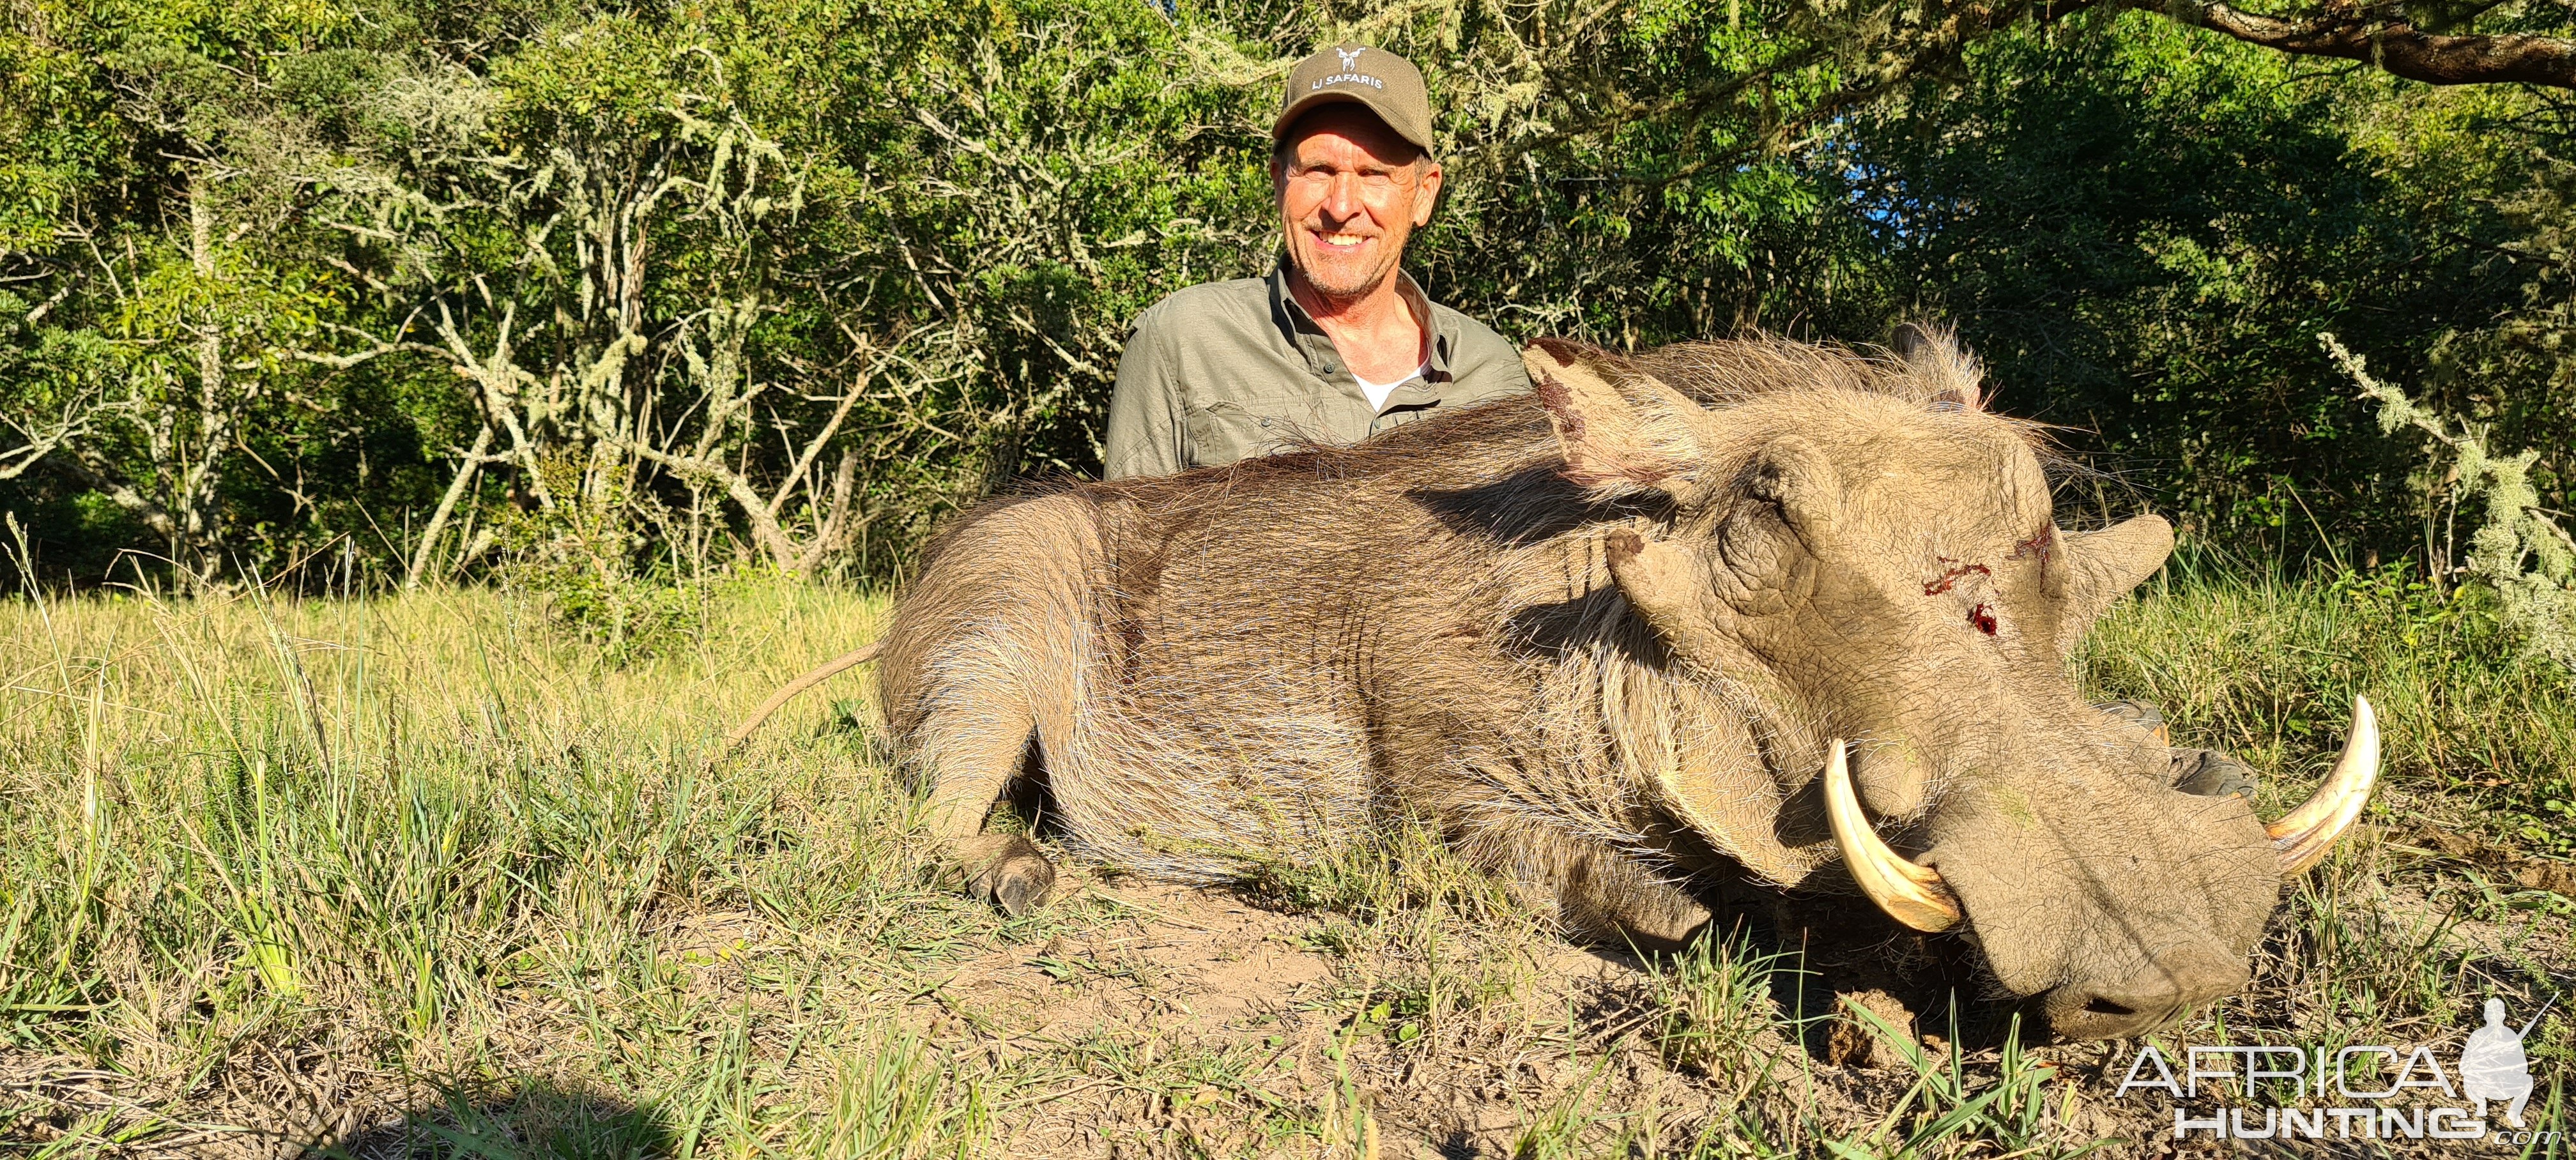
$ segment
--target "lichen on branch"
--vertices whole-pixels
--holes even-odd
[[[2363,357],[2348,350],[2331,332],[2318,335],[2329,356],[2378,407],[2378,422],[2383,433],[2392,435],[2411,426],[2453,457],[2442,477],[2463,504],[2483,500],[2484,510],[2466,561],[2466,571],[2498,592],[2508,622],[2522,633],[2528,645],[2576,673],[2576,540],[2548,516],[2528,475],[2540,455],[2536,449],[2500,456],[2487,446],[2487,427],[2465,422],[2457,426],[2367,372]]]

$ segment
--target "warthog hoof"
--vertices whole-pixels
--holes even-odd
[[[2250,799],[2255,789],[2254,770],[2232,757],[2209,750],[2176,748],[2171,756],[2175,789],[2199,796],[2234,795]],[[2110,716],[2148,731],[2160,745],[2172,745],[2167,722],[2159,707],[2141,701],[2119,700],[2096,703],[2095,708]]]
[[[990,900],[1010,917],[1018,917],[1043,904],[1051,894],[1056,878],[1056,869],[1032,841],[1021,835],[995,835],[969,858],[970,873],[967,888],[971,894]]]
[[[2173,756],[2174,787],[2182,792],[2208,797],[2231,795],[2252,799],[2255,788],[2255,772],[2242,762],[2225,754],[2206,750],[2176,750]]]
[[[2096,703],[2095,708],[2109,716],[2136,726],[2150,733],[2160,745],[2171,745],[2170,735],[2167,723],[2160,709],[2146,702],[2124,699]]]

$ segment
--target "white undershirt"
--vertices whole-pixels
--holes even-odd
[[[1397,379],[1381,384],[1352,372],[1352,377],[1368,399],[1373,409],[1382,411],[1393,390],[1416,378],[1424,377],[1427,373],[1428,365],[1427,361],[1414,371]]]

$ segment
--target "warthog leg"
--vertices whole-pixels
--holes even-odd
[[[1552,913],[1569,937],[1614,946],[1624,943],[1649,953],[1667,953],[1685,947],[1712,919],[1709,910],[1685,890],[1655,873],[1631,852],[1540,823],[1522,821],[1481,828],[1461,844],[1467,855],[1510,876],[1526,904],[1541,913]]]
[[[929,710],[911,732],[913,776],[927,789],[926,826],[966,874],[968,892],[994,902],[1015,917],[1044,902],[1056,880],[1054,867],[1025,835],[985,832],[985,822],[1006,787],[1026,769],[1036,717],[1021,681],[972,664],[956,666],[964,678],[938,692]]]
[[[1033,747],[1054,765],[1069,751],[1073,713],[1082,700],[1081,676],[1093,561],[1099,556],[1087,509],[1068,497],[1050,496],[1003,506],[956,532],[909,594],[888,636],[879,671],[881,703],[909,776],[926,794],[924,825],[966,874],[969,889],[1016,915],[1044,902],[1055,881],[1054,868],[1026,837],[985,832],[987,818],[1009,785],[1029,771]]]

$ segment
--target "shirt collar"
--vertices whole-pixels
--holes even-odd
[[[1349,373],[1330,338],[1291,292],[1284,255],[1267,280],[1273,319],[1292,346],[1298,349],[1313,373],[1328,380],[1337,375],[1347,377]],[[1450,381],[1451,355],[1458,339],[1448,322],[1435,308],[1416,280],[1400,268],[1396,272],[1398,292],[1419,317],[1427,320],[1433,332],[1425,380],[1436,382]]]

